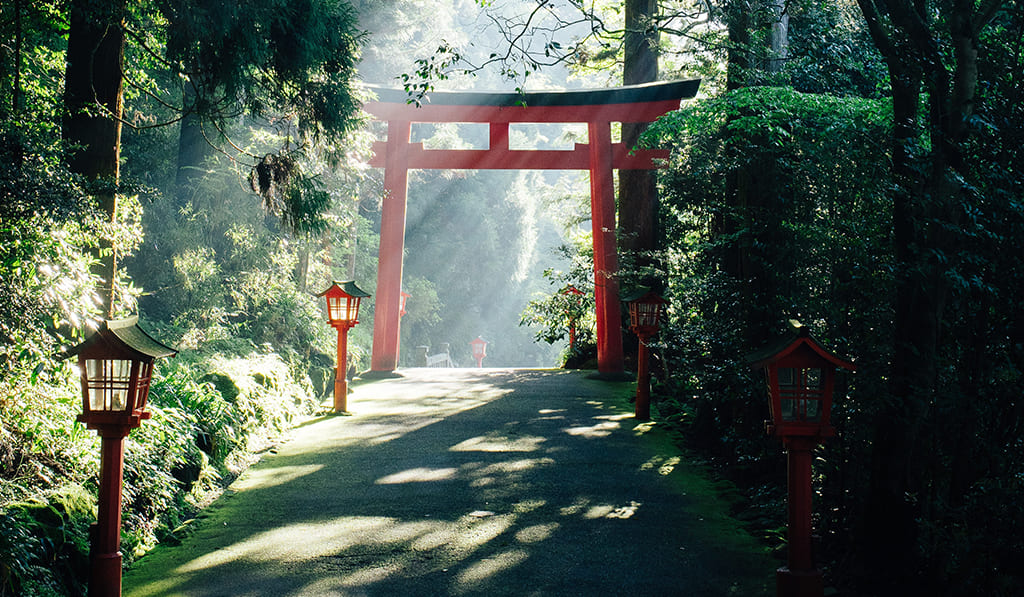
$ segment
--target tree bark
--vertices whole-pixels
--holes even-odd
[[[746,87],[749,83],[749,73],[750,67],[749,52],[751,21],[751,5],[745,0],[729,0],[724,7],[724,12],[728,37],[727,48],[727,73],[726,88],[730,91]]]
[[[975,13],[973,2],[955,0],[946,20],[950,29],[938,31],[908,0],[858,0],[872,36],[887,62],[892,89],[894,123],[892,170],[895,186],[893,201],[893,232],[896,284],[894,349],[890,382],[891,398],[879,412],[873,445],[871,478],[862,548],[884,594],[905,594],[916,586],[918,518],[924,481],[922,437],[930,406],[939,400],[939,343],[948,288],[949,260],[940,257],[950,246],[949,230],[957,225],[955,210],[961,190],[962,149],[977,87],[977,33],[992,14]],[[940,35],[954,49],[954,61],[948,62],[940,50]],[[926,118],[919,109],[925,89],[929,103]]]
[[[618,242],[622,253],[632,253],[637,260],[637,268],[650,264],[649,256],[657,247],[657,193],[655,172],[648,170],[619,170]],[[656,20],[658,6],[656,0],[626,0],[625,5],[625,21],[623,83],[629,85],[656,81],[658,76],[658,56],[657,47],[659,36]],[[629,147],[634,147],[647,125],[640,123],[622,123],[622,142]],[[643,280],[645,284],[651,286],[659,284],[652,280]]]
[[[175,183],[175,200],[179,207],[191,206],[197,209],[201,206],[195,205],[198,188],[204,177],[208,166],[207,161],[213,154],[213,149],[203,133],[201,116],[194,111],[198,93],[189,81],[183,85],[183,107],[186,112],[182,118],[180,125],[176,176]]]
[[[768,71],[774,73],[780,72],[788,59],[789,37],[789,14],[784,0],[771,0],[772,19],[768,65]]]
[[[68,163],[72,171],[84,176],[86,180],[95,183],[94,195],[101,209],[111,221],[115,220],[117,205],[116,187],[119,177],[121,119],[123,110],[122,75],[124,52],[123,18],[125,10],[125,0],[99,4],[88,0],[73,0],[71,7],[64,98],[66,112],[63,124],[63,139],[73,147]],[[97,253],[98,265],[93,271],[101,280],[100,293],[104,317],[113,317],[115,308],[116,246],[112,239],[100,239],[100,249]]]

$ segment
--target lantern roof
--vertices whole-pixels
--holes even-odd
[[[631,293],[625,296],[621,300],[624,302],[640,302],[651,303],[668,304],[669,301],[647,287],[639,287]]]
[[[177,351],[159,342],[138,326],[138,316],[132,316],[124,319],[114,320],[103,320],[96,332],[80,344],[68,350],[65,356],[73,356],[85,352],[91,352],[101,343],[110,349],[128,353],[141,360],[151,361],[156,358],[173,357]]]
[[[810,329],[796,320],[789,320],[788,325],[789,329],[788,333],[760,351],[748,355],[747,360],[752,368],[762,368],[797,353],[810,353],[838,368],[854,370],[855,366],[852,362],[841,359],[827,350],[810,335]]]
[[[345,281],[333,281],[331,286],[317,295],[318,297],[327,296],[336,296],[341,295],[353,298],[366,298],[372,295],[358,287],[354,281],[350,280]]]

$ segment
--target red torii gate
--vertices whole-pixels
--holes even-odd
[[[590,171],[598,364],[600,374],[617,374],[624,370],[617,274],[618,270],[613,169],[657,169],[654,159],[668,157],[665,150],[639,150],[631,154],[630,148],[611,140],[611,122],[648,123],[679,107],[681,100],[695,97],[700,80],[688,80],[592,90],[520,93],[435,92],[419,107],[406,103],[407,95],[400,90],[374,89],[379,99],[364,105],[364,111],[387,123],[387,140],[375,142],[371,166],[385,168],[371,371],[389,373],[397,367],[400,325],[400,304],[406,212],[408,169],[491,169],[586,170]],[[573,150],[513,150],[509,148],[509,123],[587,123],[588,144],[576,144]],[[490,123],[488,150],[426,150],[421,143],[410,143],[411,123]]]

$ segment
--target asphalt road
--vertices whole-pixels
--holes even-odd
[[[124,596],[443,596],[448,595],[525,596],[687,596],[764,595],[773,593],[774,564],[708,494],[707,481],[698,481],[656,426],[636,422],[624,399],[630,385],[592,380],[580,372],[492,369],[408,369],[402,377],[358,385],[347,403],[353,416],[327,416],[294,429],[289,439],[236,480],[228,493],[207,510],[180,546],[160,546],[125,574]]]

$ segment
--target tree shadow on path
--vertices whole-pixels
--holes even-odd
[[[177,546],[160,546],[125,575],[125,596],[474,595],[757,595],[769,593],[775,564],[720,506],[708,505],[705,490],[680,485],[681,458],[648,439],[652,425],[635,422],[623,399],[630,385],[587,380],[580,372],[521,370],[404,370],[404,377],[360,385],[348,401],[354,416],[325,418],[294,430],[290,439],[239,478],[226,495],[207,510],[197,529]]]

